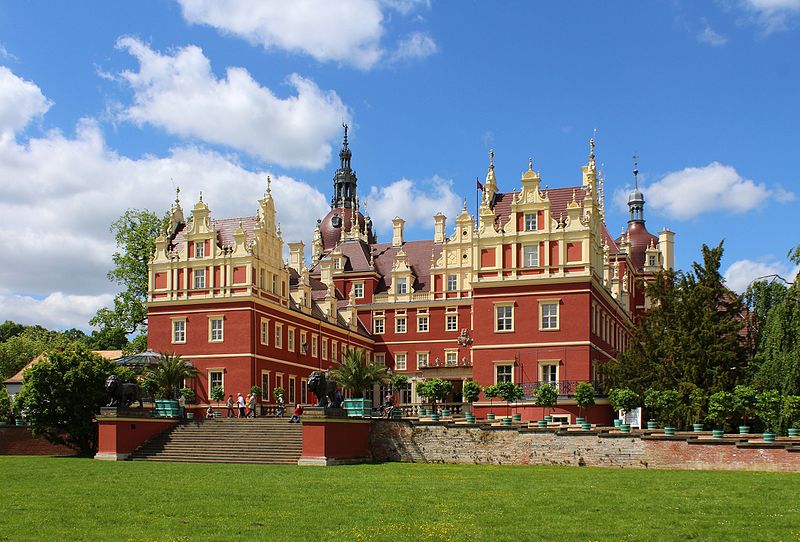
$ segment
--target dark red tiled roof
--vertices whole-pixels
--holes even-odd
[[[579,203],[583,200],[585,193],[583,187],[568,187],[564,188],[557,188],[544,190],[548,197],[550,202],[550,214],[552,218],[557,219],[562,215],[566,215],[568,204],[573,200],[573,191],[576,199]],[[504,228],[510,220],[512,199],[515,193],[497,193],[495,199],[495,203],[494,210],[496,218],[496,228]]]
[[[417,292],[426,292],[431,291],[430,276],[430,270],[432,255],[436,260],[441,256],[442,245],[434,244],[433,240],[406,241],[401,247],[406,254],[406,260],[416,278],[413,288]],[[387,279],[391,281],[392,267],[399,247],[393,247],[390,242],[372,245],[372,249],[375,254],[375,267],[381,278],[375,293],[381,293],[388,290]]]
[[[217,233],[217,242],[218,246],[229,246],[234,244],[234,232],[239,226],[240,221],[248,241],[253,239],[253,232],[256,226],[258,219],[257,215],[240,217],[210,220],[210,228]],[[180,250],[185,242],[186,226],[179,228],[173,240],[173,245],[176,250]]]

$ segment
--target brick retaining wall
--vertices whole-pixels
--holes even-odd
[[[377,461],[526,465],[561,465],[636,468],[781,471],[800,472],[800,440],[793,444],[791,451],[783,445],[738,444],[734,438],[712,443],[704,438],[692,444],[686,438],[669,440],[596,431],[567,433],[563,431],[510,428],[462,427],[450,424],[416,423],[405,421],[375,420],[372,425],[370,440],[373,456]]]
[[[56,445],[49,442],[43,438],[37,438],[32,435],[29,427],[25,427],[10,426],[0,428],[0,455],[36,455],[69,456],[74,455],[75,451],[66,446]]]

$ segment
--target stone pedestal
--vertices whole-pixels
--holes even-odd
[[[142,408],[118,407],[101,407],[100,413],[100,417],[107,418],[148,418],[152,417],[152,410]]]
[[[368,419],[349,419],[343,409],[326,409],[336,411],[327,416],[321,407],[311,407],[319,409],[315,415],[309,415],[309,408],[305,411],[302,422],[302,454],[297,465],[306,466],[325,466],[368,462],[372,460],[372,456],[369,441],[369,434],[372,421]]]
[[[129,409],[113,407],[103,407],[97,417],[98,427],[98,451],[94,459],[109,460],[125,460],[131,452],[152,438],[173,427],[179,422],[175,419],[153,418],[150,410],[137,408]]]
[[[303,419],[311,418],[347,418],[347,412],[342,408],[312,406],[304,408]]]

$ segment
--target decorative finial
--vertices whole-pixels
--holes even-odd
[[[238,226],[240,230],[243,229],[243,222],[241,218],[239,220]]]
[[[633,171],[634,177],[635,189],[638,189],[638,156],[635,152],[632,157],[634,161],[634,167]]]
[[[282,232],[280,222],[279,222],[277,226],[277,236],[279,236],[280,237]]]
[[[465,197],[463,200],[463,212],[466,212],[467,208],[467,201]]]
[[[490,161],[490,169],[493,169],[494,167],[493,160],[494,156],[494,152],[492,148],[489,153]]]
[[[178,204],[179,202],[179,198],[180,190],[179,186],[177,187],[176,188],[176,196],[175,203]]]
[[[590,163],[594,165],[595,157],[595,151],[594,153],[595,145],[595,141],[593,136],[591,139],[590,137]]]
[[[364,203],[364,212],[365,216],[368,216],[368,198],[365,198]]]
[[[342,125],[344,129],[344,145],[347,145],[348,141],[348,128],[349,128],[347,123],[343,123]]]
[[[575,203],[576,201],[576,191],[573,187],[572,196],[572,202]]]
[[[532,168],[532,157],[530,157],[529,160],[529,170],[527,171],[533,171]]]
[[[203,195],[202,191],[200,191],[200,195],[199,198],[200,202],[203,202]]]
[[[271,178],[269,174],[267,177],[267,193],[270,194],[271,194]]]

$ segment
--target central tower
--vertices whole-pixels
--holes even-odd
[[[334,191],[331,203],[331,208],[353,208],[357,207],[357,178],[355,173],[351,168],[351,160],[352,154],[348,145],[348,124],[343,124],[344,132],[344,136],[342,148],[339,154],[340,158],[340,166],[334,174]]]

